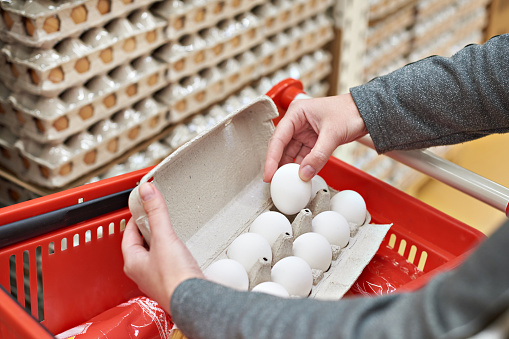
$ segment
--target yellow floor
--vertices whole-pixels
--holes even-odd
[[[460,192],[453,189],[433,179],[428,179],[413,195],[417,198],[455,218],[489,235],[506,220],[505,214]],[[509,188],[509,134],[493,135],[455,146],[451,153],[452,155],[450,160],[457,164]]]

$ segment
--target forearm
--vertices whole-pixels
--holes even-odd
[[[366,84],[351,89],[351,93],[379,153],[397,149],[411,149],[462,142],[474,139],[493,133],[500,133],[509,131],[509,34],[493,38],[483,45],[469,45],[450,58],[434,56],[408,65],[385,76],[376,78]]]
[[[239,292],[208,282],[196,279],[183,282],[176,290],[171,302],[171,308],[175,323],[192,339],[209,338],[374,338],[461,338],[474,334],[499,315],[501,310],[509,308],[509,270],[505,269],[508,254],[509,222],[482,245],[460,268],[442,275],[417,292],[373,298],[353,298],[327,302],[309,299],[282,299],[257,293]]]

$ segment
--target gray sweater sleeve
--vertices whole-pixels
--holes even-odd
[[[195,339],[206,338],[272,338],[276,339],[291,338],[371,338],[465,338],[484,328],[509,309],[509,272],[507,266],[509,235],[509,222],[485,242],[457,269],[440,275],[423,288],[413,293],[395,294],[372,298],[349,298],[338,301],[321,301],[310,299],[284,299],[253,292],[240,292],[203,280],[195,279],[187,280],[178,286],[171,300],[171,308],[174,321],[187,337]]]
[[[509,128],[509,34],[493,37],[483,45],[469,45],[450,58],[435,56],[407,65],[387,75],[376,78],[364,85],[352,88],[350,91],[379,153],[397,149],[414,149],[440,145],[457,143],[474,139],[493,133],[507,132]]]

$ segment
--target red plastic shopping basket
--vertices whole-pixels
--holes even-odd
[[[145,169],[0,209],[0,228],[12,228],[12,239],[0,239],[7,246],[0,249],[0,284],[6,290],[0,292],[0,338],[47,338],[82,323],[108,309],[131,298],[142,294],[133,282],[124,275],[120,245],[123,229],[130,216],[127,204],[127,194],[149,169]],[[365,199],[374,223],[394,223],[376,256],[386,279],[390,282],[393,276],[398,282],[393,285],[401,289],[412,290],[423,284],[435,274],[460,262],[466,254],[485,237],[482,233],[379,180],[333,157],[319,174],[336,190],[351,189],[358,191]],[[402,279],[402,273],[392,261],[406,259],[408,264],[425,272],[418,277],[407,275]],[[22,239],[26,232],[18,232],[19,229],[32,232],[30,239]],[[283,107],[276,96],[270,92],[278,106]],[[369,275],[358,278],[366,279]]]

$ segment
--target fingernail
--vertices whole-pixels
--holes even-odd
[[[316,173],[315,169],[309,165],[306,165],[301,169],[299,174],[301,179],[304,181],[308,181],[313,178]]]
[[[154,196],[155,192],[154,191],[153,185],[149,183],[143,183],[139,188],[139,192],[142,200],[145,202],[151,200]]]

